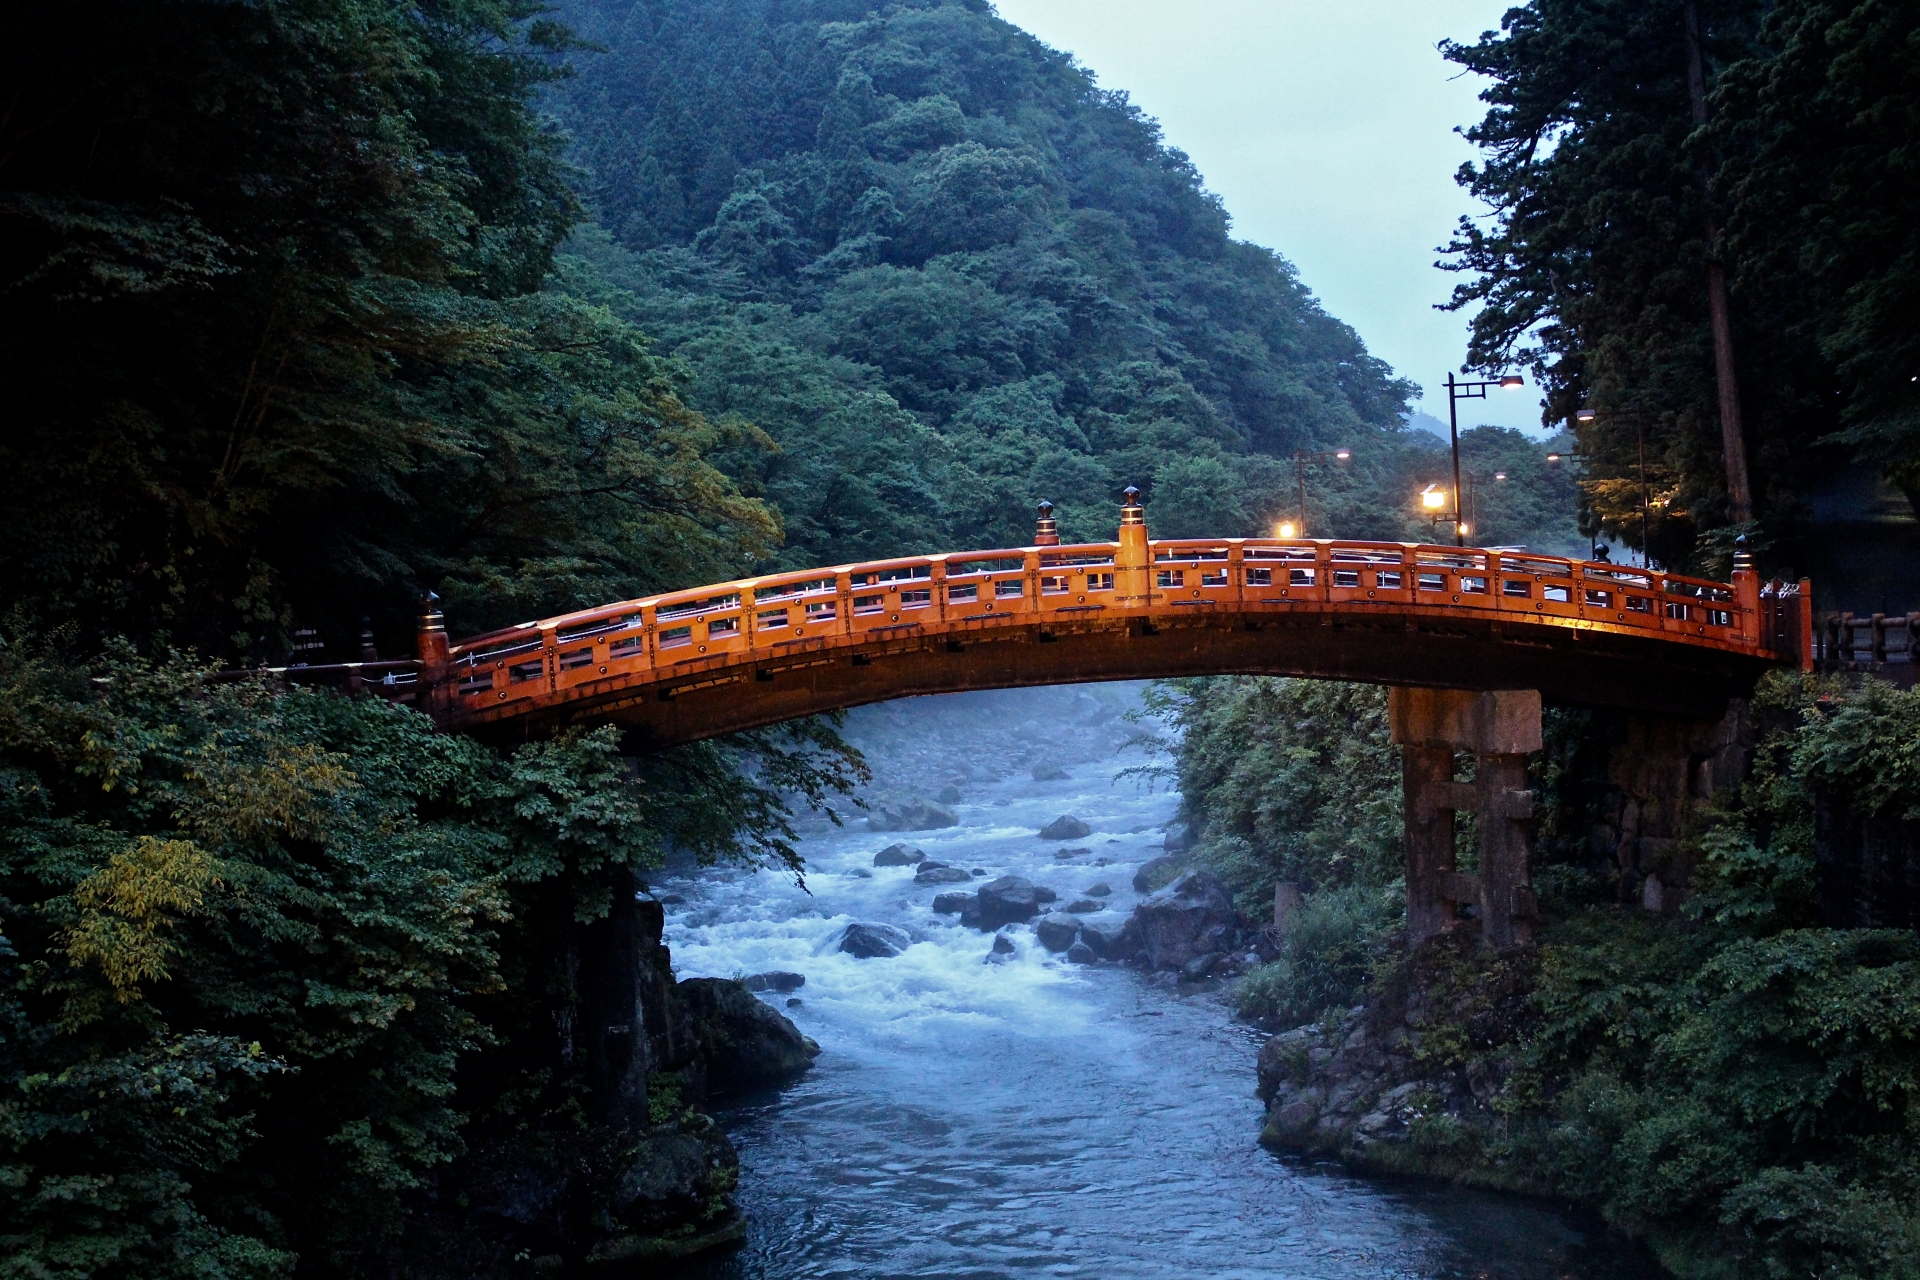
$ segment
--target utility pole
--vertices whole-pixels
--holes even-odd
[[[1696,141],[1695,164],[1705,203],[1705,226],[1708,242],[1707,288],[1730,516],[1734,524],[1746,524],[1754,518],[1730,325],[1730,304],[1724,264],[1720,261],[1720,232],[1713,206],[1713,177],[1704,139]],[[1704,129],[1709,120],[1696,0],[1685,0],[1684,9],[1689,94],[1696,136]]]

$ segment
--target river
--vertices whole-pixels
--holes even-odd
[[[667,936],[680,977],[799,971],[807,980],[786,1012],[824,1048],[811,1072],[785,1089],[727,1100],[716,1112],[741,1153],[740,1202],[753,1224],[745,1244],[681,1273],[713,1280],[785,1280],[789,1277],[1282,1277],[1312,1280],[1485,1277],[1489,1280],[1623,1280],[1660,1275],[1641,1251],[1532,1201],[1350,1176],[1334,1165],[1273,1154],[1256,1145],[1262,1110],[1252,1091],[1260,1035],[1230,1020],[1219,989],[1179,989],[1126,968],[1071,966],[1015,927],[1016,955],[989,964],[990,937],[929,911],[934,887],[915,886],[911,867],[874,868],[874,852],[901,839],[941,862],[1052,886],[1065,903],[1104,883],[1114,920],[1132,909],[1134,867],[1157,854],[1178,796],[1114,775],[1143,757],[1121,744],[1136,728],[1117,716],[1138,691],[1124,686],[929,698],[854,712],[846,730],[876,765],[876,793],[925,794],[957,782],[959,826],[900,835],[809,822],[804,889],[776,872],[707,871],[663,880],[655,890],[669,899]],[[862,960],[827,949],[839,928],[855,920],[901,925],[917,939],[900,957]],[[1081,817],[1093,834],[1065,843],[1038,840],[1037,828],[1062,813]],[[1064,767],[1069,777],[1035,782],[1034,766]]]

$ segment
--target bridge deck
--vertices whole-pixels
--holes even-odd
[[[422,702],[446,728],[518,735],[574,723],[626,723],[651,745],[670,745],[842,706],[922,693],[1073,681],[1234,672],[1291,674],[1464,689],[1537,688],[1555,702],[1711,716],[1770,664],[1801,661],[1803,601],[1763,588],[1749,570],[1731,584],[1610,564],[1488,549],[1340,540],[1207,539],[1146,541],[1143,523],[1113,543],[1018,548],[910,557],[752,578],[594,608],[449,643],[443,633],[422,632]]]

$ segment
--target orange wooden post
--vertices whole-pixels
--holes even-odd
[[[449,642],[438,595],[430,591],[421,598],[417,634],[417,653],[420,663],[420,678],[423,696],[418,705],[438,722],[444,722],[453,708],[453,692],[449,679]]]
[[[1152,566],[1149,539],[1144,511],[1137,487],[1130,486],[1124,491],[1125,503],[1122,507],[1115,558],[1115,603],[1124,608],[1143,608],[1148,605]]]

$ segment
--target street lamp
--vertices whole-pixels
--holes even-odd
[[[1635,425],[1640,485],[1642,492],[1642,548],[1643,566],[1650,567],[1649,519],[1650,503],[1650,491],[1646,468],[1644,418],[1637,410],[1619,414],[1608,414],[1609,418],[1630,420]],[[1590,407],[1582,407],[1575,412],[1576,421],[1583,424],[1592,424],[1600,418],[1598,411]],[[1548,454],[1548,462],[1558,461],[1557,454]]]
[[[1282,539],[1305,536],[1307,524],[1305,473],[1307,464],[1332,460],[1347,461],[1351,456],[1350,450],[1343,448],[1332,452],[1306,452],[1296,451],[1293,457],[1295,462],[1299,510],[1297,527],[1293,522],[1282,522],[1279,535]]]
[[[1457,403],[1459,399],[1486,398],[1487,388],[1497,386],[1506,389],[1517,389],[1525,385],[1523,376],[1516,373],[1504,374],[1495,379],[1476,381],[1458,381],[1450,371],[1446,383],[1449,399],[1449,422],[1454,481],[1456,545],[1464,545],[1465,530],[1460,527],[1460,481],[1461,475],[1457,420]]]
[[[1418,496],[1421,507],[1428,515],[1431,525],[1442,519],[1451,519],[1456,527],[1457,545],[1463,545],[1462,539],[1477,525],[1477,490],[1482,478],[1470,469],[1455,473],[1465,477],[1467,505],[1463,510],[1457,504],[1451,513],[1446,510],[1448,493],[1435,484],[1427,484]],[[1504,470],[1493,473],[1492,480],[1503,483],[1508,477]]]

